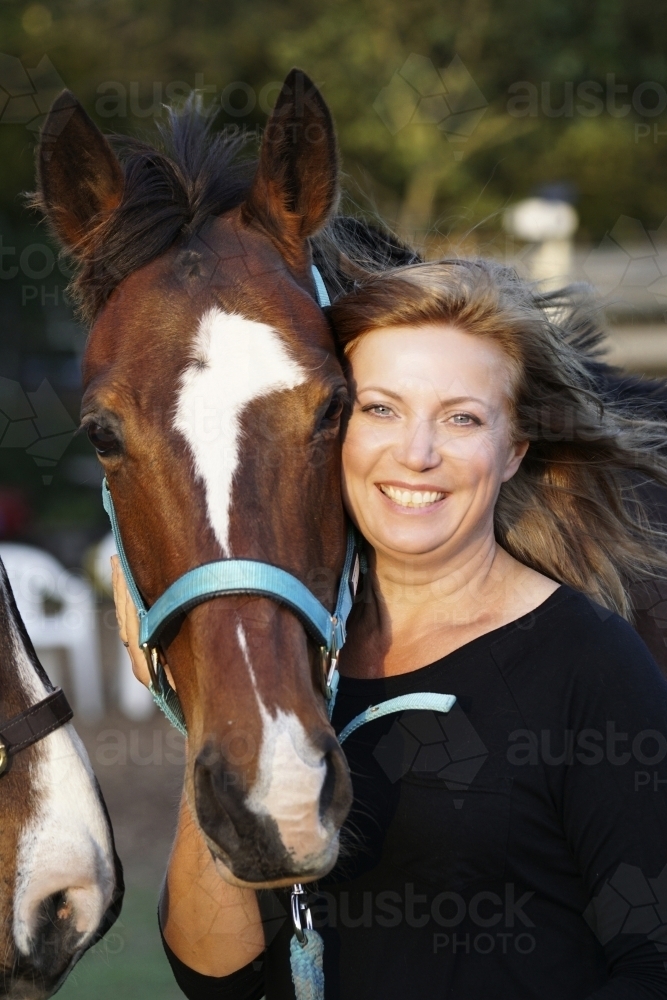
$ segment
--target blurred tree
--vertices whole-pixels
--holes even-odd
[[[1,51],[19,58],[26,68],[34,68],[46,53],[59,74],[107,128],[119,131],[145,129],[166,99],[196,84],[208,89],[207,100],[223,105],[222,119],[250,128],[262,123],[276,83],[294,63],[302,66],[320,83],[335,114],[352,198],[384,212],[407,229],[422,230],[440,218],[443,229],[460,232],[492,216],[509,198],[526,195],[536,184],[555,179],[572,181],[579,189],[584,233],[598,240],[622,212],[640,217],[649,227],[667,214],[667,195],[660,184],[667,105],[667,59],[662,41],[667,24],[667,7],[658,0],[599,0],[584,6],[572,0],[369,0],[327,0],[315,6],[302,0],[234,0],[214,5],[202,0],[51,0],[47,5],[0,0]],[[31,182],[30,130],[3,122],[2,199],[6,212],[16,215],[15,192]],[[465,70],[480,98],[467,140],[458,142],[447,123],[467,97]],[[451,60],[457,58],[464,69],[457,79]],[[423,66],[410,65],[410,57],[422,57]],[[391,114],[399,115],[392,129],[386,126]],[[386,108],[380,92],[388,89]]]

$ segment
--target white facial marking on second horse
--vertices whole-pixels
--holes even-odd
[[[178,395],[174,426],[185,437],[194,458],[196,473],[204,482],[209,520],[225,555],[229,556],[229,523],[233,478],[238,466],[240,419],[244,409],[254,400],[273,392],[293,389],[305,381],[308,374],[289,354],[278,332],[270,326],[213,308],[201,317],[192,352],[193,361],[183,374]]]
[[[71,908],[82,947],[97,928],[112,899],[115,880],[112,846],[106,818],[86,751],[71,724],[58,729],[40,741],[38,761],[31,774],[38,806],[29,823],[21,832],[17,855],[13,926],[15,944],[22,954],[28,955],[41,902],[55,893],[64,892]],[[11,624],[15,659],[20,681],[31,702],[37,703],[49,693],[33,666],[17,628],[0,577],[0,599],[6,603],[8,620]]]
[[[256,780],[246,800],[247,807],[257,815],[269,815],[276,821],[284,848],[300,863],[316,862],[330,847],[330,832],[322,825],[319,815],[319,800],[326,773],[326,764],[321,754],[312,745],[301,722],[294,713],[286,713],[278,708],[273,716],[266,708],[259,693],[242,625],[237,623],[237,636],[255,691],[262,721],[262,739]]]

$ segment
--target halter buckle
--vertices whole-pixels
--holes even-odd
[[[152,685],[155,691],[159,691],[158,670],[159,660],[158,651],[155,646],[151,646],[147,643],[143,643],[141,647],[146,658],[149,673]]]
[[[305,897],[306,893],[302,884],[298,883],[293,885],[291,896],[291,911],[294,930],[294,934],[300,944],[303,946],[307,943],[307,937],[305,931],[313,929],[312,916],[310,909]],[[302,920],[302,915],[305,920],[305,930]]]
[[[9,762],[9,756],[8,749],[5,743],[0,740],[0,775],[4,774],[7,769]]]
[[[321,683],[323,692],[328,701],[331,696],[331,682],[337,670],[339,655],[340,651],[336,641],[336,634],[335,630],[337,623],[337,617],[333,614],[332,619],[333,626],[331,647],[320,646],[321,670]]]

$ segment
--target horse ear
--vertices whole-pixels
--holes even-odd
[[[338,194],[338,156],[334,125],[328,108],[319,90],[302,70],[292,69],[285,80],[265,130],[256,174],[244,207],[245,218],[254,219],[289,252],[296,254],[303,251],[304,242],[324,225],[335,206]]]
[[[122,169],[108,142],[72,93],[66,89],[54,102],[42,128],[37,156],[38,191],[35,201],[47,217],[61,242],[74,252],[92,226],[117,207],[122,197],[124,182]]]

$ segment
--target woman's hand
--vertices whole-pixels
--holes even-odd
[[[118,556],[114,554],[111,558],[113,594],[120,636],[121,640],[126,647],[130,656],[133,672],[136,678],[148,688],[150,682],[150,676],[145,656],[139,645],[139,621],[137,611],[128,589]]]
[[[168,945],[181,961],[201,974],[213,977],[227,976],[259,957],[265,946],[264,933],[255,890],[229,885],[219,874],[203,835],[183,795],[176,835],[159,904],[160,925]]]
[[[227,884],[218,873],[205,840],[193,818],[184,795],[181,804],[177,833],[160,902],[160,923],[165,937],[172,950],[186,965],[205,975],[216,977],[228,975],[255,959],[264,949],[264,935],[255,892],[251,889],[240,888]],[[150,678],[145,656],[139,645],[139,619],[117,556],[111,559],[113,591],[120,636],[130,655],[133,672],[139,681],[148,687]],[[173,686],[170,671],[168,677]]]

